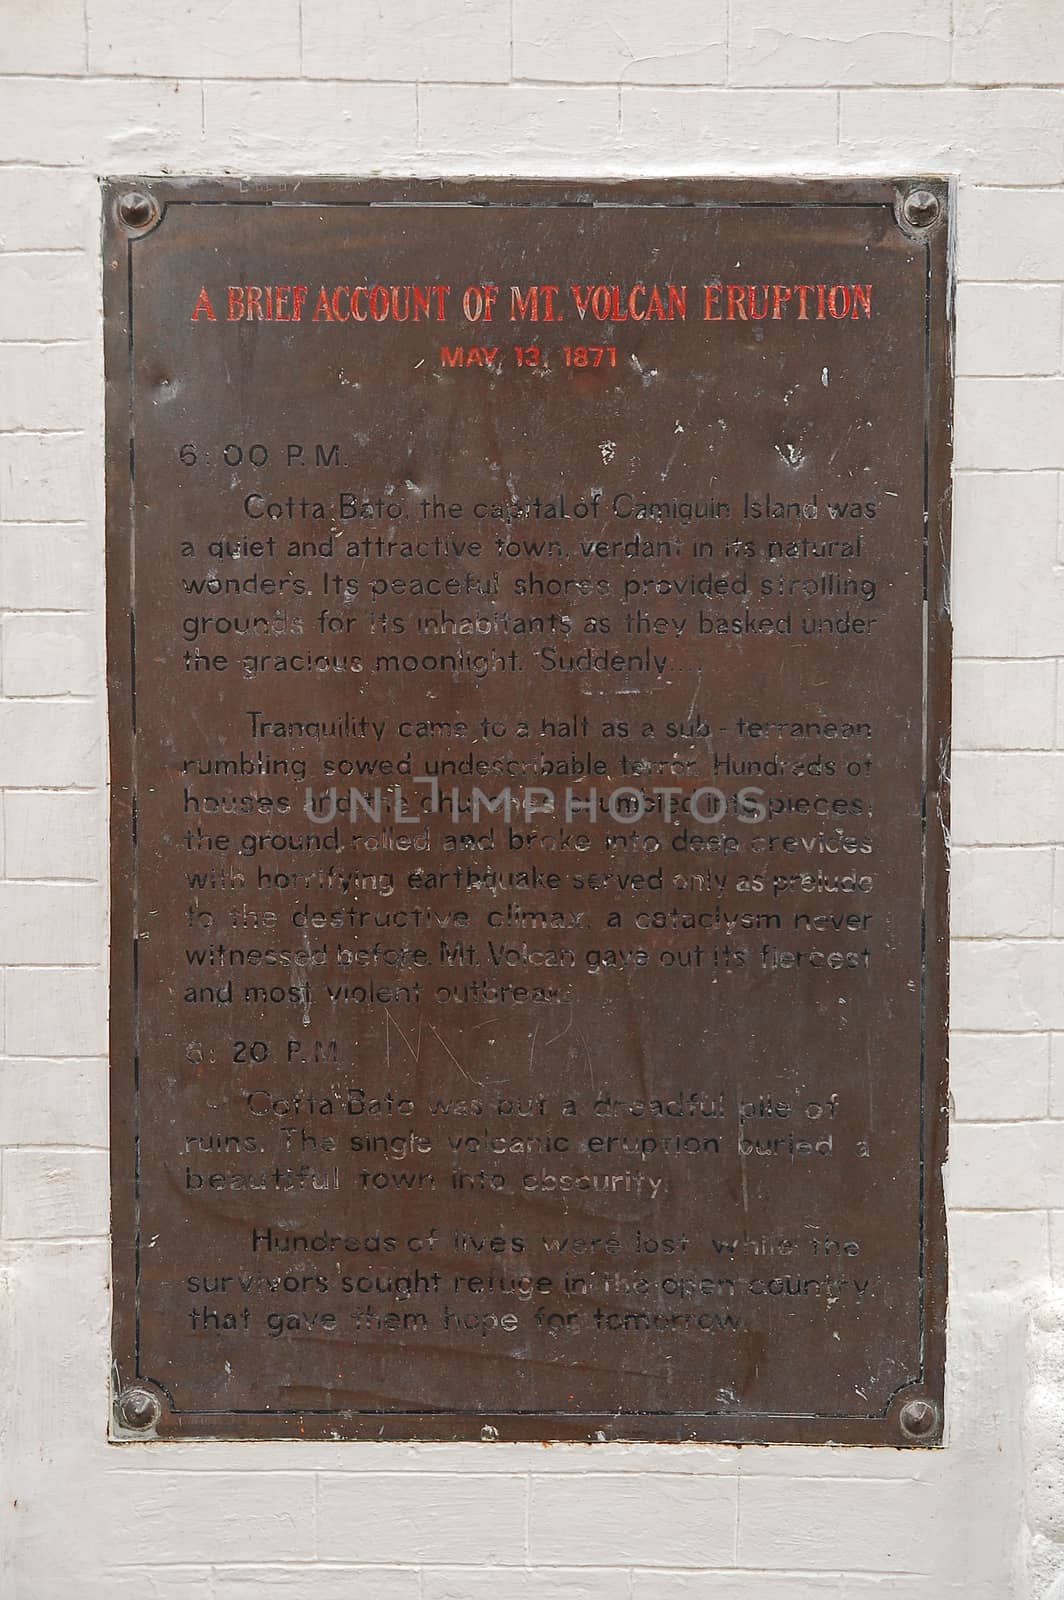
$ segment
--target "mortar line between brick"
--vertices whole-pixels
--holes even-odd
[[[531,1519],[533,1484],[533,1475],[530,1469],[525,1476],[524,1534],[524,1563],[527,1568],[532,1568],[531,1535]]]
[[[627,86],[653,90],[664,89],[694,95],[716,92],[752,96],[866,94],[888,96],[917,94],[930,99],[950,90],[959,97],[983,97],[987,94],[1044,94],[1060,92],[1064,85],[1058,80],[1030,80],[986,83],[963,81],[947,84],[917,80],[850,80],[835,83],[829,79],[821,83],[767,82],[763,83],[630,81]],[[301,83],[313,84],[356,85],[362,89],[412,87],[412,78],[309,74],[304,78],[274,73],[243,76],[234,73],[112,72],[98,70],[91,72],[50,73],[18,72],[0,73],[0,82],[95,84],[99,83],[136,85],[142,83],[189,87],[201,82],[235,88],[262,85],[280,87]],[[520,77],[512,81],[595,91],[614,87],[615,79]],[[506,88],[511,80],[505,77],[423,79],[429,88]],[[1058,189],[1059,182],[1009,183],[998,179],[968,179],[968,187]],[[75,162],[34,162],[30,156],[6,158],[1,165],[63,167],[74,172],[80,170]]]
[[[98,875],[83,877],[57,876],[48,878],[5,872],[0,880],[8,884],[31,887],[83,887],[88,886],[102,888],[102,877]]]
[[[16,261],[25,256],[69,256],[75,258],[84,258],[87,263],[92,260],[91,252],[82,246],[72,245],[42,246],[26,244],[11,246],[0,246],[0,265],[9,261]],[[10,339],[4,338],[3,343],[24,343],[47,342],[15,337]],[[62,342],[90,342],[84,339],[78,341],[70,340]]]
[[[419,159],[425,152],[398,156],[391,175],[398,182],[429,172],[433,176],[483,178],[483,159],[459,152]],[[735,176],[796,177],[806,180],[836,181],[842,176],[861,176],[860,172],[839,173],[837,165],[826,167],[816,165],[797,169],[782,157],[777,162],[754,170],[750,164],[730,162],[727,167],[713,172],[685,170],[679,177],[712,181]],[[0,173],[11,169],[89,176],[96,170],[97,163],[73,163],[69,161],[38,161],[22,156],[0,160]],[[671,165],[640,162],[638,168],[631,164],[605,166],[596,173],[596,181],[645,176],[677,176]],[[1002,179],[982,184],[983,189],[1007,192],[1056,195],[1062,193],[1062,182],[1008,183]],[[218,163],[191,157],[182,174],[191,177],[218,177]],[[557,168],[548,175],[562,179],[578,175],[582,179],[587,176],[585,163],[579,168]],[[542,177],[541,161],[534,172],[517,170],[510,175],[520,178]],[[261,179],[277,168],[273,166],[247,171],[246,176]],[[354,80],[343,80],[334,86],[369,88],[377,86]],[[506,87],[498,80],[492,84],[464,84],[447,86],[461,88]],[[266,85],[273,80],[235,80],[233,86]],[[326,182],[336,177],[335,171],[312,174]],[[411,89],[415,85],[407,80],[395,86]],[[727,92],[734,96],[748,91],[734,89]],[[967,274],[961,281],[980,281]],[[1054,467],[1016,470],[1058,470]],[[299,80],[285,79],[280,84],[291,84]],[[292,171],[286,175],[294,178],[302,174]],[[549,159],[562,161],[556,153]],[[828,91],[809,91],[825,95]],[[316,80],[301,80],[310,84]],[[870,169],[867,175],[876,176]]]
[[[948,81],[951,85],[956,82],[955,73],[956,64],[955,59],[956,50],[955,5],[955,0],[950,0],[949,9],[949,77]]]
[[[550,1573],[587,1570],[615,1575],[633,1572],[695,1577],[706,1575],[728,1577],[800,1578],[816,1582],[854,1577],[880,1579],[885,1575],[882,1568],[832,1568],[828,1569],[743,1567],[732,1565],[687,1566],[683,1567],[642,1564],[634,1568],[596,1560],[588,1566],[574,1569],[572,1562],[541,1562],[536,1570]],[[171,1572],[229,1571],[239,1573],[266,1570],[308,1575],[318,1571],[353,1572],[364,1575],[395,1571],[419,1573],[425,1570],[408,1563],[384,1562],[369,1563],[305,1562],[284,1562],[259,1558],[256,1562],[228,1561],[211,1569],[206,1563],[194,1565],[184,1562],[146,1562],[141,1558],[128,1562],[112,1561],[113,1569]],[[433,1566],[446,1571],[501,1574],[520,1573],[523,1569],[510,1566],[459,1566],[452,1562],[441,1562]],[[890,1568],[889,1578],[928,1578],[927,1569]],[[815,1482],[866,1482],[870,1480],[826,1480],[822,1478]],[[254,1469],[245,1468],[242,1475],[256,1476]],[[916,1481],[891,1479],[884,1482]]]
[[[72,1145],[68,1143],[47,1145],[36,1142],[23,1142],[4,1139],[0,1141],[0,1147],[9,1151],[16,1151],[29,1154],[55,1156],[85,1153],[106,1153],[110,1147],[106,1144],[88,1144]]]
[[[82,1245],[100,1242],[105,1243],[109,1241],[109,1229],[96,1233],[87,1233],[82,1235],[18,1234],[8,1234],[5,1227],[0,1232],[0,1238],[5,1243],[31,1246],[44,1244],[55,1245]]]

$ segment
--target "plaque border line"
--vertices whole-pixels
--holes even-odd
[[[152,1387],[168,1402],[154,1438],[350,1439],[444,1442],[488,1436],[513,1442],[543,1440],[545,1424],[559,1424],[551,1440],[606,1442],[829,1443],[910,1447],[942,1443],[947,1255],[942,1170],[947,1148],[947,940],[950,677],[949,554],[953,315],[953,179],[909,176],[897,179],[658,178],[654,179],[408,179],[129,177],[100,180],[103,203],[108,705],[111,790],[111,1209],[112,1285],[119,1280],[122,1256],[132,1257],[133,1309],[112,1293],[112,1399],[132,1381]],[[881,1410],[865,1413],[619,1410],[603,1413],[543,1410],[471,1411],[436,1408],[178,1408],[167,1386],[141,1371],[140,1054],[139,968],[136,923],[137,784],[136,759],[135,483],[133,238],[116,217],[119,195],[145,186],[160,205],[146,236],[164,221],[169,206],[243,205],[274,208],[547,209],[891,209],[897,215],[899,194],[917,186],[933,189],[946,211],[946,219],[919,241],[925,253],[923,412],[923,706],[921,844],[921,1001],[919,1213],[919,1372],[896,1388]],[[936,1404],[939,1424],[926,1439],[900,1433],[897,1414],[913,1396]],[[233,1428],[204,1430],[193,1419],[231,1419]],[[132,1096],[123,1101],[122,1056],[129,1062]],[[932,1044],[940,1066],[932,1085],[928,1080],[928,1051]],[[112,1405],[111,1440],[127,1442],[131,1434],[115,1423]],[[126,1349],[132,1354],[132,1374],[117,1358]],[[937,825],[929,829],[929,799],[934,796]],[[132,1183],[126,1164],[132,1143]]]

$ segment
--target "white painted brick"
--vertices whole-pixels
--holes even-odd
[[[95,317],[98,293],[98,270],[90,257],[81,252],[28,252],[0,254],[0,340],[35,341],[58,339],[90,339],[96,331]],[[24,419],[20,426],[30,426]]]
[[[943,1586],[940,1579],[916,1575],[895,1576],[888,1580],[889,1588],[880,1577],[855,1574],[793,1574],[746,1570],[729,1573],[690,1573],[636,1570],[633,1574],[632,1600],[952,1600],[952,1588]],[[781,1501],[780,1516],[786,1516],[786,1502]],[[1001,1600],[1000,1596],[987,1595],[986,1600]]]
[[[510,76],[510,0],[380,0],[373,6],[338,7],[329,0],[302,0],[303,75],[314,78],[371,80],[476,82],[507,81]]]
[[[955,0],[953,76],[957,81],[987,84],[1007,82],[1064,84],[1064,13],[1057,5],[1040,0]]]
[[[973,750],[1053,749],[1054,741],[1056,662],[1052,661],[958,661],[954,668],[954,748]]]
[[[146,77],[288,77],[299,68],[299,0],[184,0],[180,7],[130,6],[121,0],[87,0],[89,70],[95,74],[123,74]]]
[[[1064,466],[1064,379],[1058,378],[959,378],[956,385],[955,465],[960,469],[1037,470]]]
[[[0,704],[0,785],[27,787],[63,787],[71,784],[88,786],[101,778],[102,737],[100,717],[90,703],[57,702],[48,705],[9,702]]]
[[[84,8],[81,0],[5,0],[3,26],[0,30],[0,74],[82,74],[86,66]]]
[[[843,90],[841,94],[839,158],[845,168],[882,172],[886,160],[892,171],[960,171],[968,182],[1014,184],[1057,184],[1064,176],[1064,99],[1050,90],[1007,88],[980,90],[954,89]]]
[[[64,1481],[64,1467],[89,1469],[96,1439],[102,1440],[106,1419],[107,1344],[109,1329],[107,1241],[93,1240],[74,1244],[35,1240],[31,1246],[5,1244],[2,1259],[12,1301],[5,1309],[5,1336],[10,1332],[10,1358],[5,1360],[9,1392],[17,1392],[21,1403],[5,1417],[5,1465],[12,1494],[19,1495],[22,1513],[16,1551],[26,1550],[31,1578],[25,1590],[33,1596],[32,1576],[58,1566],[57,1534],[68,1538],[73,1517],[88,1549],[93,1547],[93,1534],[80,1518],[80,1496],[68,1493],[73,1485]],[[52,1479],[52,1493],[39,1497],[33,1491],[42,1478]],[[64,1427],[70,1444],[64,1451]]]
[[[525,1552],[526,1479],[519,1476],[404,1474],[401,1480],[379,1473],[353,1474],[325,1473],[319,1479],[318,1516],[318,1554],[328,1560],[345,1560],[357,1549],[361,1563],[390,1565],[400,1558],[408,1562],[452,1562],[466,1560],[472,1551],[482,1563],[523,1563]],[[491,1506],[490,1516],[484,1517],[484,1506]]]
[[[852,1567],[883,1572],[927,1570],[931,1555],[934,1509],[923,1485],[903,1481],[886,1483],[836,1480],[829,1484],[812,1479],[790,1480],[785,1487],[773,1479],[752,1478],[743,1482],[738,1544],[740,1564],[767,1568],[840,1570]]]
[[[951,1278],[955,1289],[976,1282],[984,1289],[1000,1292],[1014,1292],[1035,1281],[1048,1277],[1050,1269],[1048,1214],[1043,1211],[953,1212],[949,1228],[949,1243]]]
[[[514,0],[514,75],[519,78],[588,82],[691,84],[723,83],[727,57],[727,8],[725,0],[678,0],[658,10],[634,0],[621,0],[611,7],[607,24],[596,8],[576,8],[562,0]]]
[[[104,865],[105,814],[101,796],[93,793],[20,790],[9,791],[3,799],[6,875],[11,879],[37,879],[60,878],[96,880],[102,876]]]
[[[382,1453],[379,1442],[296,1439],[274,1441],[255,1449],[270,1473],[308,1472],[336,1475],[355,1485],[367,1474],[375,1479],[379,1475],[430,1476],[452,1482],[472,1474],[484,1484],[486,1494],[496,1478],[509,1483],[533,1464],[530,1457],[544,1455],[543,1446],[502,1445],[485,1450],[479,1441],[446,1445],[431,1445],[420,1442],[390,1443]],[[199,1471],[240,1472],[246,1468],[249,1451],[245,1442],[215,1440],[187,1443],[168,1441],[164,1451],[137,1452],[139,1471]],[[366,1563],[353,1551],[343,1557],[330,1558],[330,1564]],[[388,1562],[371,1564],[375,1567],[422,1565],[394,1557]],[[269,1566],[285,1565],[271,1559]]]
[[[99,186],[91,173],[51,169],[46,173],[31,167],[6,167],[0,170],[0,251],[39,251],[55,249],[98,249],[99,233]]]
[[[1049,1037],[1046,1033],[1014,1034],[955,1034],[950,1042],[950,1087],[958,1118],[963,1121],[982,1120],[995,1121],[1044,1118],[1047,1110],[1050,1064]]]
[[[952,840],[958,844],[1008,844],[1051,843],[1060,836],[1064,799],[1064,761],[1060,753],[1000,752],[988,753],[957,751],[952,761]]]
[[[291,167],[293,149],[299,151],[298,170],[381,172],[412,162],[416,149],[416,92],[413,85],[294,82],[264,84],[208,81],[203,87],[205,131],[200,159],[208,167],[255,172],[283,171]]]
[[[824,91],[684,90],[668,91],[636,88],[623,90],[621,101],[624,158],[655,170],[675,171],[678,152],[682,152],[684,169],[707,164],[715,170],[795,171],[795,142],[800,129],[801,169],[817,171],[832,163],[836,150],[836,96]]]
[[[1052,932],[1053,866],[1052,851],[1047,848],[992,848],[966,849],[958,847],[953,850],[951,861],[951,929],[955,938],[988,937],[1045,937]]]
[[[94,885],[66,885],[0,882],[0,961],[9,966],[72,965],[90,965],[102,961],[106,948],[103,892]]]
[[[83,429],[89,414],[92,375],[91,347],[85,344],[43,344],[25,343],[0,346],[0,429]]]
[[[1062,293],[1057,286],[1002,285],[981,282],[959,284],[956,306],[957,318],[957,372],[961,375],[994,376],[1018,374],[1050,374],[1060,372]]]
[[[1051,1116],[1057,1117],[1064,1116],[1064,1032],[1051,1034],[1050,1041],[1050,1089],[1049,1112]]]
[[[130,1568],[108,1568],[101,1569],[96,1580],[99,1587],[84,1591],[88,1600],[117,1600],[207,1600],[218,1600],[220,1591],[211,1588],[211,1573],[208,1567],[169,1568],[152,1570],[144,1567]],[[57,1589],[56,1600],[63,1600]]]
[[[413,1567],[390,1571],[380,1567],[311,1567],[281,1569],[255,1566],[238,1570],[215,1568],[209,1600],[309,1600],[359,1600],[421,1600],[420,1572]]]
[[[12,609],[84,609],[99,598],[102,585],[102,549],[85,527],[9,526],[0,526],[0,590],[6,606]]]
[[[21,1148],[4,1150],[2,1182],[2,1233],[6,1239],[84,1237],[106,1233],[109,1219],[108,1157],[105,1151],[61,1151],[45,1149]]]
[[[579,1494],[571,1483],[560,1478],[534,1477],[531,1490],[530,1539],[532,1562],[618,1566],[652,1563],[663,1555],[663,1540],[667,1540],[669,1562],[677,1567],[730,1566],[735,1560],[737,1481],[714,1477],[688,1477],[662,1472],[651,1477],[596,1475]]]
[[[422,148],[432,152],[432,163],[445,163],[448,158],[483,168],[483,151],[493,149],[498,171],[541,170],[545,160],[558,170],[586,170],[588,162],[602,163],[617,149],[617,95],[614,89],[518,85],[503,87],[468,88],[429,84],[420,93],[420,137]]]
[[[955,651],[958,657],[1064,654],[1064,569],[1056,562],[1057,512],[1057,474],[1047,472],[1024,474],[961,473],[955,478],[952,601]]]
[[[100,1055],[107,1050],[107,1006],[106,983],[102,972],[87,970],[11,969],[6,980],[6,1049],[12,1056],[77,1057]]]
[[[1059,1203],[1061,1164],[1064,1159],[1064,1121],[956,1124],[951,1134],[948,1185],[951,1206],[958,1209],[1013,1210],[1045,1209]]]
[[[1006,279],[1054,280],[1064,275],[1064,190],[982,188],[962,185],[959,196],[957,233],[958,271],[963,279]]]
[[[790,1445],[783,1451],[760,1447],[742,1450],[739,1457],[740,1478],[744,1480],[749,1476],[763,1476],[786,1480],[816,1477],[847,1480],[863,1476],[885,1479],[897,1478],[928,1483],[934,1478],[933,1457],[915,1457],[910,1453],[901,1454],[870,1447],[842,1447],[826,1445]],[[736,1467],[733,1448],[732,1471]]]
[[[201,99],[199,83],[184,84],[158,80],[65,80],[13,79],[4,83],[0,101],[0,146],[9,162],[72,166],[99,173],[154,171],[195,161],[201,138]]]
[[[5,618],[2,630],[2,692],[11,697],[40,697],[95,693],[99,686],[99,658],[98,629],[95,620],[72,613],[42,615],[22,613]]]
[[[107,1065],[105,1061],[46,1061],[0,1060],[0,1139],[6,1145],[71,1145],[104,1146],[107,1139]]]
[[[60,520],[74,521],[84,517],[91,502],[89,453],[86,437],[81,434],[31,434],[0,434],[0,520],[15,522]]]
[[[958,941],[953,948],[951,978],[951,1015],[954,1026],[968,1031],[1011,1029],[1026,1031],[1064,1027],[1064,941],[1031,940],[1027,941]]]
[[[941,82],[949,78],[950,20],[948,0],[895,0],[888,11],[874,0],[852,0],[844,7],[827,9],[816,0],[732,0],[729,49],[729,81],[738,85],[916,84]]]
[[[94,1487],[99,1509],[121,1517],[125,1563],[190,1564],[236,1562],[304,1561],[314,1555],[314,1479],[312,1474],[272,1474],[266,1480],[255,1473],[144,1473],[136,1471],[131,1458],[129,1468],[109,1472]],[[127,1451],[116,1457],[124,1462]],[[179,1504],[181,1516],[173,1514]]]
[[[617,1600],[619,1591],[617,1571],[551,1567],[534,1570],[518,1570],[514,1568],[492,1568],[441,1570],[425,1569],[422,1600],[500,1600],[504,1595],[506,1600]]]

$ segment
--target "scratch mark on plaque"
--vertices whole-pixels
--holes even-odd
[[[430,1023],[428,1028],[438,1039],[444,1050],[463,1076],[469,1081],[483,1087],[487,1080],[481,1080],[468,1073],[436,1027]]]
[[[703,683],[704,669],[700,668],[698,672],[697,679],[691,702],[687,714],[687,720],[690,721],[693,719],[699,695],[701,691]]]
[[[784,462],[793,468],[797,468],[803,464],[805,457],[800,447],[794,443],[788,442],[781,445],[774,445],[776,452]]]
[[[417,1049],[415,1050],[409,1039],[397,1021],[387,1010],[385,1014],[386,1023],[389,1027],[394,1026],[399,1033],[412,1058],[418,1064],[420,1060],[421,1038],[422,1023],[419,1017]]]
[[[581,1028],[577,1026],[576,1031],[583,1047],[589,1075],[589,1083],[592,1093],[594,1093],[594,1072],[591,1053],[587,1040]]]
[[[575,1014],[574,1002],[570,999],[569,1004],[569,1014],[567,1022],[563,1028],[546,1042],[548,1046],[556,1042],[562,1038],[570,1031],[573,1026]]]

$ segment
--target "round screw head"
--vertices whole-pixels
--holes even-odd
[[[150,196],[140,191],[132,191],[123,195],[118,202],[118,214],[121,221],[128,227],[138,229],[146,228],[152,221],[156,214],[155,206]]]
[[[934,1403],[925,1399],[915,1399],[906,1403],[901,1412],[899,1420],[902,1432],[906,1437],[916,1440],[925,1440],[936,1431],[938,1424],[938,1409]]]
[[[917,189],[907,195],[902,204],[902,214],[906,224],[915,229],[928,229],[938,220],[941,210],[941,201],[932,191],[925,189]]]
[[[119,1419],[124,1426],[130,1429],[143,1432],[155,1427],[162,1416],[161,1403],[155,1394],[145,1388],[132,1387],[122,1392],[118,1400],[117,1411]]]

